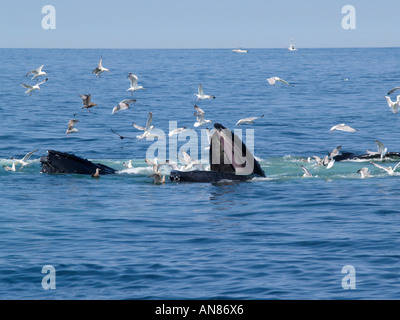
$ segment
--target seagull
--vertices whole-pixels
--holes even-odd
[[[100,77],[101,73],[106,72],[104,71],[111,72],[108,69],[103,67],[102,64],[102,57],[101,57],[97,67],[91,72],[96,74],[96,77]]]
[[[239,126],[240,126],[240,125],[245,123],[249,124],[253,124],[256,119],[264,117],[264,115],[259,116],[261,117],[250,117],[241,119],[235,124]]]
[[[130,72],[128,76],[127,76],[131,83],[130,86],[130,88],[126,90],[129,91],[131,91],[131,95],[133,95],[133,91],[141,90],[142,88],[143,90],[146,89],[142,86],[138,86],[137,81],[138,83],[138,77],[135,75],[131,73]]]
[[[141,135],[136,136],[136,137],[138,140],[142,140],[144,138],[152,138],[156,137],[160,138],[163,137],[155,134],[151,134],[151,130],[155,127],[151,125],[153,116],[152,113],[153,112],[149,112],[148,118],[146,123],[146,127],[142,127],[134,123],[132,124],[135,128],[139,130],[143,131],[145,132]]]
[[[89,95],[80,95],[80,96],[82,99],[83,105],[82,109],[86,109],[85,108],[90,112],[89,108],[94,107],[92,106],[97,106],[97,104],[96,103],[92,103],[91,100],[91,94],[87,94]]]
[[[93,178],[100,178],[100,173],[99,175],[100,169],[101,168],[96,168],[96,172],[91,175]]]
[[[339,154],[340,150],[341,150],[342,146],[340,145],[331,152],[330,151],[329,157],[332,161],[334,157]]]
[[[30,74],[31,74],[34,76],[30,79],[32,80],[36,78],[37,82],[38,81],[38,77],[42,76],[43,75],[47,75],[47,73],[43,71],[42,70],[43,66],[44,67],[43,65],[38,68],[30,71],[24,76],[26,77]]]
[[[199,161],[195,160],[193,160],[187,152],[183,151],[183,153],[182,151],[183,157],[179,156],[179,158],[184,165],[183,170],[187,170],[191,169],[194,165],[198,165],[199,166],[204,170],[203,166],[202,165]]]
[[[394,88],[390,90],[387,94],[388,95],[390,95],[395,91],[399,89],[400,89],[400,87],[394,87]]]
[[[31,97],[33,91],[34,91],[38,89],[40,90],[40,85],[41,85],[48,81],[48,78],[45,79],[45,80],[33,86],[25,84],[22,84],[21,82],[21,86],[22,86],[27,89],[29,89],[24,93],[29,93]]]
[[[332,161],[331,159],[327,165],[326,164],[326,169],[328,169],[332,168],[335,162],[335,161],[333,158]]]
[[[288,83],[288,82],[278,77],[270,77],[272,78],[268,78],[267,81],[268,81],[270,85],[274,85],[276,84],[276,80],[277,81],[281,82],[289,86],[295,86]]]
[[[128,163],[124,162],[123,163],[124,166],[129,169],[132,168],[133,168],[132,161],[133,160],[129,160]]]
[[[339,124],[334,126],[330,129],[331,134],[332,133],[336,130],[350,132],[355,132],[359,130],[357,129],[355,129],[342,123],[343,124]]]
[[[370,177],[370,173],[368,169],[369,168],[364,167],[360,169],[356,172],[361,174],[361,178],[364,179],[364,178],[368,178]]]
[[[187,127],[181,127],[183,128],[178,128],[173,130],[169,132],[169,137],[174,136],[172,135],[176,135],[187,130],[189,130],[185,128]]]
[[[130,104],[132,104],[136,102],[136,99],[125,99],[118,104],[118,105],[113,108],[112,113],[112,114],[116,114],[118,111],[123,110],[130,108]]]
[[[196,101],[198,101],[204,99],[215,99],[215,96],[211,95],[205,95],[202,87],[202,84],[199,84],[198,89],[198,93],[194,95],[198,96]]]
[[[312,175],[302,164],[301,168],[304,173],[302,177],[312,177]]]
[[[124,138],[129,139],[134,139],[134,138],[123,136],[118,133],[111,128],[111,131],[117,135],[118,135],[121,140],[126,139]]]
[[[39,150],[40,149],[37,149],[28,153],[21,159],[16,159],[15,160],[12,156],[11,159],[14,159],[17,164],[20,164],[21,166],[22,167],[18,170],[20,170],[24,167],[30,164],[27,162],[32,155],[33,154]]]
[[[12,167],[9,167],[5,165],[3,165],[3,168],[7,171],[14,171],[14,172],[16,171],[15,162],[13,162]]]
[[[78,132],[80,131],[73,126],[78,122],[80,121],[75,119],[74,119],[70,119],[68,124],[68,128],[66,132],[69,138],[69,134],[72,133]]]
[[[210,120],[206,120],[204,117],[204,111],[200,108],[198,106],[194,105],[194,107],[196,110],[196,112],[194,114],[196,117],[197,122],[195,124],[194,122],[194,127],[198,127],[203,125],[207,123],[212,123],[212,121]]]
[[[396,169],[400,164],[400,162],[396,164],[394,168],[393,167],[393,170],[391,166],[385,167],[377,164],[373,162],[371,162],[373,165],[383,170],[384,170],[391,176],[395,175],[395,172],[394,172]]]
[[[398,95],[395,102],[393,102],[389,96],[385,96],[385,98],[389,107],[393,113],[398,113],[398,108],[400,105],[400,95]]]
[[[371,155],[381,154],[380,155],[382,160],[384,156],[385,156],[387,152],[387,148],[385,148],[383,142],[382,144],[379,140],[375,140],[375,142],[378,148],[378,152],[374,152],[367,150],[367,153]]]
[[[155,185],[156,184],[165,184],[165,175],[161,176],[161,173],[157,172],[158,173],[154,173],[148,177],[153,177]]]

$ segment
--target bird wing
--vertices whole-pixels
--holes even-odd
[[[149,112],[148,118],[147,120],[145,129],[146,131],[149,130],[150,127],[152,122],[153,116],[152,112]]]
[[[48,81],[48,78],[46,78],[46,79],[38,84],[36,85],[41,86],[39,85],[43,84]]]
[[[89,105],[90,99],[90,95],[80,95],[80,96],[82,99],[83,105],[85,106]]]
[[[131,73],[128,76],[129,79],[131,83],[131,87],[137,87],[138,77],[135,75]]]
[[[45,66],[43,65],[42,65],[35,70],[38,74],[39,73],[41,72],[43,67]]]
[[[154,166],[154,162],[153,161],[149,159],[145,159],[145,161],[148,165],[153,166]]]
[[[195,105],[194,107],[197,113],[199,114],[203,114],[204,116],[204,111],[202,109]]]
[[[102,56],[99,61],[98,66],[97,68],[100,69],[102,68]]]
[[[138,125],[134,123],[131,124],[135,127],[135,128],[139,130],[143,131],[147,130],[145,128]]]
[[[128,107],[130,106],[128,105],[136,102],[136,99],[123,99],[125,100],[121,101],[121,104],[125,104],[129,106]]]
[[[204,95],[204,90],[203,92],[202,84],[199,84],[198,89],[198,94],[200,95]]]
[[[399,89],[400,89],[400,87],[396,87],[392,89],[388,92],[388,95],[392,94],[393,92]]]
[[[275,85],[276,81],[275,77],[270,77],[272,78],[268,78],[267,81],[268,81],[270,85]]]
[[[311,173],[303,166],[301,166],[301,168],[305,175],[310,176],[311,176]]]
[[[74,126],[78,121],[79,120],[74,119],[70,119],[72,120],[69,120],[68,126],[68,130],[72,129]]]
[[[40,149],[36,149],[36,150],[30,152],[26,154],[22,160],[22,161],[26,161],[30,158],[32,154],[38,151]]]
[[[396,169],[400,164],[400,162],[398,162],[393,169],[394,172]]]
[[[388,168],[385,167],[380,165],[373,162],[371,162],[373,165],[381,169],[387,171],[385,172],[389,172]]]
[[[279,78],[277,79],[276,80],[281,82],[289,86],[291,86],[288,82],[282,79]]]
[[[384,151],[384,144],[377,140],[375,140],[375,142],[378,148],[378,152],[381,153]]]
[[[27,89],[29,89],[34,88],[30,85],[20,83],[22,84],[20,85]]]

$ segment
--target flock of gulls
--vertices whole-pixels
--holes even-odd
[[[165,183],[165,175],[161,177],[160,168],[164,164],[180,170],[190,170],[195,166],[199,166],[204,169],[200,162],[194,160],[185,152],[183,152],[183,157],[178,156],[183,165],[179,166],[175,163],[168,162],[160,163],[157,158],[153,159],[145,159],[146,163],[153,168],[153,174],[154,182],[160,184]],[[202,100],[212,100],[216,98],[214,95],[204,94],[203,85],[199,83],[197,93],[194,94],[197,98],[194,105],[196,122],[192,125],[196,128],[213,122],[205,118],[205,111],[195,104]],[[143,127],[132,122],[133,127],[143,132],[134,138],[126,137],[121,135],[111,128],[112,133],[118,135],[120,139],[134,139],[141,140],[147,138],[161,138],[161,136],[152,133],[154,126],[152,125],[153,115],[150,111],[145,126]],[[41,90],[40,86],[44,84],[48,81],[47,76],[44,81],[39,82],[39,78],[48,75],[43,70],[43,64],[41,66],[26,73],[25,77],[32,75],[31,80],[36,80],[36,84],[32,84],[20,83],[26,89],[25,93],[31,96],[35,90]],[[303,162],[314,162],[319,166],[324,166],[328,169],[332,168],[335,162],[334,157],[340,153],[341,147],[340,145],[323,158],[317,156],[309,157]],[[29,164],[28,160],[38,149],[28,153],[21,159],[14,159],[11,167],[3,165],[3,168],[8,171],[17,171],[16,165],[20,165],[19,171]],[[390,97],[396,90],[400,90],[400,87],[395,87],[388,92],[385,98],[390,109],[394,113],[398,113],[400,104],[400,95],[397,95],[396,100],[392,101]],[[138,83],[138,77],[134,74],[130,72],[127,77],[130,82],[130,86],[126,91],[131,92],[132,97],[134,92],[146,89]],[[111,114],[115,114],[123,110],[129,109],[131,104],[135,104],[136,100],[135,98],[121,100],[112,110]],[[89,113],[91,108],[98,105],[91,101],[91,94],[80,94],[83,105],[82,109],[86,109]],[[111,71],[103,66],[103,59],[101,57],[96,68],[91,72],[99,79],[104,72],[109,72]],[[331,127],[330,132],[339,131],[343,131],[353,133],[359,131],[343,123]],[[75,119],[70,119],[67,126],[66,135],[81,132],[75,127],[80,120]],[[367,150],[367,154],[379,154],[382,161],[385,157],[387,150],[380,141],[375,139],[378,149],[377,153]],[[279,82],[291,87],[296,86],[287,81],[275,76],[266,79],[271,86],[275,86]],[[387,167],[371,162],[375,166],[391,175],[396,175],[395,171],[400,164],[400,162],[393,167]],[[265,116],[260,116],[244,118],[237,121],[236,125],[239,126],[243,124],[254,124],[254,121]],[[364,167],[356,171],[361,175],[361,179],[371,177],[368,168]],[[190,129],[184,127],[169,131],[169,136],[173,136]],[[303,172],[303,177],[312,177],[313,175],[306,169],[304,165],[300,165]],[[123,165],[127,168],[133,168],[131,159],[128,163],[124,162]],[[98,168],[91,176],[96,178],[100,177]],[[210,142],[212,133],[207,127],[208,141]]]

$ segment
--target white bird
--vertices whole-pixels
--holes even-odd
[[[163,137],[155,134],[152,134],[151,132],[154,127],[155,126],[151,125],[153,117],[153,116],[152,112],[149,112],[148,118],[146,123],[146,127],[142,127],[134,123],[132,124],[135,128],[139,130],[144,131],[144,133],[135,137],[139,140],[141,140],[145,138],[151,138],[158,137],[156,138],[161,138]]]
[[[3,168],[7,171],[14,171],[14,172],[16,171],[15,162],[13,162],[12,167],[11,167],[4,165],[3,164]]]
[[[276,80],[277,81],[281,82],[287,85],[288,86],[295,86],[288,83],[288,82],[278,77],[270,77],[272,78],[268,78],[267,81],[268,81],[270,85],[274,85],[276,84]]]
[[[69,134],[77,132],[78,132],[80,131],[73,126],[78,122],[80,121],[75,119],[70,119],[72,120],[69,120],[68,127],[66,133],[68,136],[69,138]]]
[[[21,82],[21,86],[22,86],[27,89],[29,89],[24,93],[29,93],[31,97],[33,91],[38,90],[40,90],[40,85],[41,85],[48,81],[48,78],[45,79],[45,80],[33,86],[26,84],[22,84]]]
[[[215,96],[211,95],[208,95],[204,94],[203,87],[202,89],[202,84],[199,84],[198,89],[198,93],[194,95],[198,96],[196,101],[206,99],[215,99]]]
[[[38,77],[45,75],[47,75],[47,73],[43,71],[42,70],[43,66],[44,67],[43,65],[38,68],[30,71],[24,76],[26,77],[30,74],[31,74],[34,76],[30,79],[32,80],[36,78],[37,82],[38,81]]]
[[[198,106],[194,105],[194,108],[196,109],[196,113],[195,111],[194,115],[196,118],[197,122],[194,123],[194,127],[198,127],[203,125],[207,123],[212,123],[212,121],[211,120],[207,120],[205,119],[205,115],[204,111],[200,108]]]
[[[39,150],[40,149],[37,149],[28,153],[21,159],[15,159],[13,157],[10,159],[14,159],[14,161],[22,166],[21,167],[19,170],[20,170],[24,167],[30,164],[27,162],[32,155],[33,154]]]
[[[304,173],[302,177],[312,177],[312,175],[302,164],[301,168]]]
[[[128,109],[130,108],[130,104],[132,104],[136,102],[136,99],[125,99],[118,104],[118,105],[113,108],[112,113],[112,114],[116,114],[118,111]]]
[[[389,96],[385,96],[385,98],[389,107],[393,113],[398,113],[398,109],[400,105],[400,95],[398,95],[396,99],[397,100],[393,102]]]
[[[387,152],[387,148],[385,148],[383,143],[378,140],[375,140],[375,142],[378,148],[378,152],[374,152],[367,150],[367,153],[370,155],[374,155],[379,154],[381,157],[382,160],[384,156],[385,156]]]
[[[204,170],[204,169],[201,163],[197,160],[192,159],[188,153],[184,151],[182,152],[183,156],[184,157],[179,156],[179,158],[184,165],[183,170],[188,170],[192,168],[195,165],[199,166],[200,168]]]
[[[400,87],[394,87],[394,88],[390,90],[387,94],[388,95],[390,95],[395,91],[399,89],[400,89]]]
[[[395,175],[395,172],[394,172],[396,169],[400,164],[400,162],[396,164],[394,168],[390,167],[392,166],[385,167],[380,165],[373,162],[371,162],[373,165],[383,170],[384,170],[391,176]]]
[[[108,69],[103,67],[102,64],[102,57],[101,57],[97,67],[91,72],[96,74],[96,77],[100,77],[101,73],[106,72],[104,71],[109,72],[111,72]]]
[[[332,161],[334,157],[339,154],[340,151],[342,147],[341,145],[339,146],[332,151],[330,152],[329,157]]]
[[[250,117],[241,119],[235,124],[239,126],[242,124],[253,124],[254,122],[254,120],[264,117],[264,115],[259,116],[261,117]]]
[[[330,132],[332,133],[336,130],[350,132],[355,132],[359,130],[357,129],[355,129],[342,123],[343,124],[334,125],[336,126],[331,127]]]
[[[142,86],[138,86],[138,77],[135,75],[131,73],[130,72],[128,76],[127,76],[130,81],[130,88],[127,89],[127,91],[131,91],[132,96],[133,95],[133,91],[141,90],[142,88],[143,90],[146,89]]]
[[[368,169],[369,168],[364,167],[360,169],[356,172],[359,173],[360,173],[362,179],[367,178],[371,177],[370,176],[370,173]]]
[[[132,161],[133,160],[129,160],[128,163],[124,162],[123,161],[123,165],[127,168],[133,168]]]
[[[181,127],[183,128],[178,128],[173,130],[169,132],[169,137],[174,136],[172,135],[176,135],[187,130],[189,130],[185,128],[187,127]]]
[[[328,169],[332,168],[335,162],[334,158],[333,160],[332,158],[326,166],[326,169]]]

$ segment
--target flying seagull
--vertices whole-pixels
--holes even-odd
[[[253,124],[254,122],[254,120],[264,117],[264,115],[259,116],[261,117],[250,117],[241,119],[235,124],[239,126],[242,124]]]
[[[18,170],[20,170],[24,167],[30,164],[27,162],[32,155],[33,154],[39,150],[40,149],[37,149],[28,153],[21,159],[15,159],[12,157],[10,158],[15,160],[15,162],[21,165],[21,168]]]
[[[332,133],[336,130],[350,132],[355,132],[359,130],[357,129],[355,129],[342,123],[343,124],[339,124],[334,126],[330,129],[331,134]]]
[[[174,135],[176,135],[187,130],[186,127],[181,127],[183,128],[178,128],[173,130],[169,132],[169,137],[170,137]]]
[[[30,97],[32,95],[33,91],[38,90],[36,89],[40,90],[40,85],[41,85],[48,81],[48,78],[45,79],[45,80],[33,86],[25,84],[22,84],[20,85],[27,89],[29,89],[24,93],[29,93]]]
[[[70,119],[68,124],[68,128],[66,132],[69,138],[69,134],[77,132],[78,132],[80,131],[73,126],[78,122],[80,121],[75,119],[74,119]]]
[[[131,95],[133,95],[133,91],[141,90],[142,88],[143,90],[146,89],[142,86],[138,86],[138,77],[135,75],[131,73],[130,72],[128,76],[127,76],[130,81],[130,88],[127,89],[127,91],[131,91]]]
[[[388,95],[390,95],[395,91],[399,89],[400,89],[400,87],[394,87],[394,88],[390,90],[387,94]]]
[[[197,122],[194,123],[194,127],[198,127],[203,125],[207,123],[212,123],[212,121],[210,120],[206,120],[204,116],[205,115],[204,111],[200,108],[198,106],[194,105],[194,107],[196,110],[196,112],[194,112],[194,116],[196,117]]]
[[[360,169],[356,172],[359,173],[360,173],[362,179],[370,177],[370,173],[368,168],[364,167]]]
[[[398,109],[400,105],[400,96],[399,94],[396,98],[396,101],[393,102],[389,96],[385,96],[385,98],[389,107],[393,113],[398,113]]]
[[[268,78],[267,81],[268,81],[270,85],[275,85],[277,80],[278,81],[281,82],[287,85],[288,86],[295,86],[291,84],[290,84],[286,81],[278,77],[270,77],[272,78]]]
[[[390,167],[392,166],[385,167],[380,165],[373,162],[371,162],[373,165],[383,170],[384,170],[391,176],[395,175],[395,172],[394,172],[396,169],[400,164],[400,162],[396,164],[394,168]]]
[[[90,112],[89,108],[94,107],[92,106],[97,106],[97,104],[96,103],[92,103],[91,100],[91,94],[87,94],[89,95],[80,95],[80,96],[82,99],[83,105],[82,109],[86,109],[85,108]]]
[[[108,69],[103,67],[102,64],[102,57],[101,57],[97,67],[91,72],[96,74],[96,77],[100,77],[101,73],[106,72],[104,71],[109,72],[111,72]]]
[[[134,138],[123,136],[118,133],[111,128],[111,130],[114,134],[118,135],[121,140],[126,139],[134,139]]]
[[[43,65],[38,68],[30,71],[24,76],[26,77],[30,74],[31,74],[34,76],[30,79],[32,80],[36,78],[37,82],[38,81],[38,77],[42,76],[43,75],[47,75],[47,73],[43,71],[42,70],[43,66],[44,67]]]
[[[329,157],[332,161],[334,157],[339,154],[340,151],[342,147],[341,145],[339,146],[332,151],[330,152]]]
[[[145,127],[142,127],[134,123],[132,124],[135,128],[139,130],[144,131],[144,133],[140,135],[139,135],[135,137],[139,140],[141,140],[144,138],[152,138],[156,137],[161,138],[163,137],[155,134],[151,134],[151,130],[155,127],[152,125],[151,125],[153,117],[153,116],[152,112],[149,112],[148,118]]]
[[[118,104],[118,105],[113,108],[112,113],[112,114],[116,114],[118,111],[123,110],[130,108],[130,104],[132,104],[136,102],[136,99],[125,99]]]
[[[202,84],[199,84],[198,89],[198,93],[194,95],[198,96],[196,101],[202,100],[205,99],[215,99],[215,96],[211,95],[208,95],[204,94],[203,87],[202,89]]]

